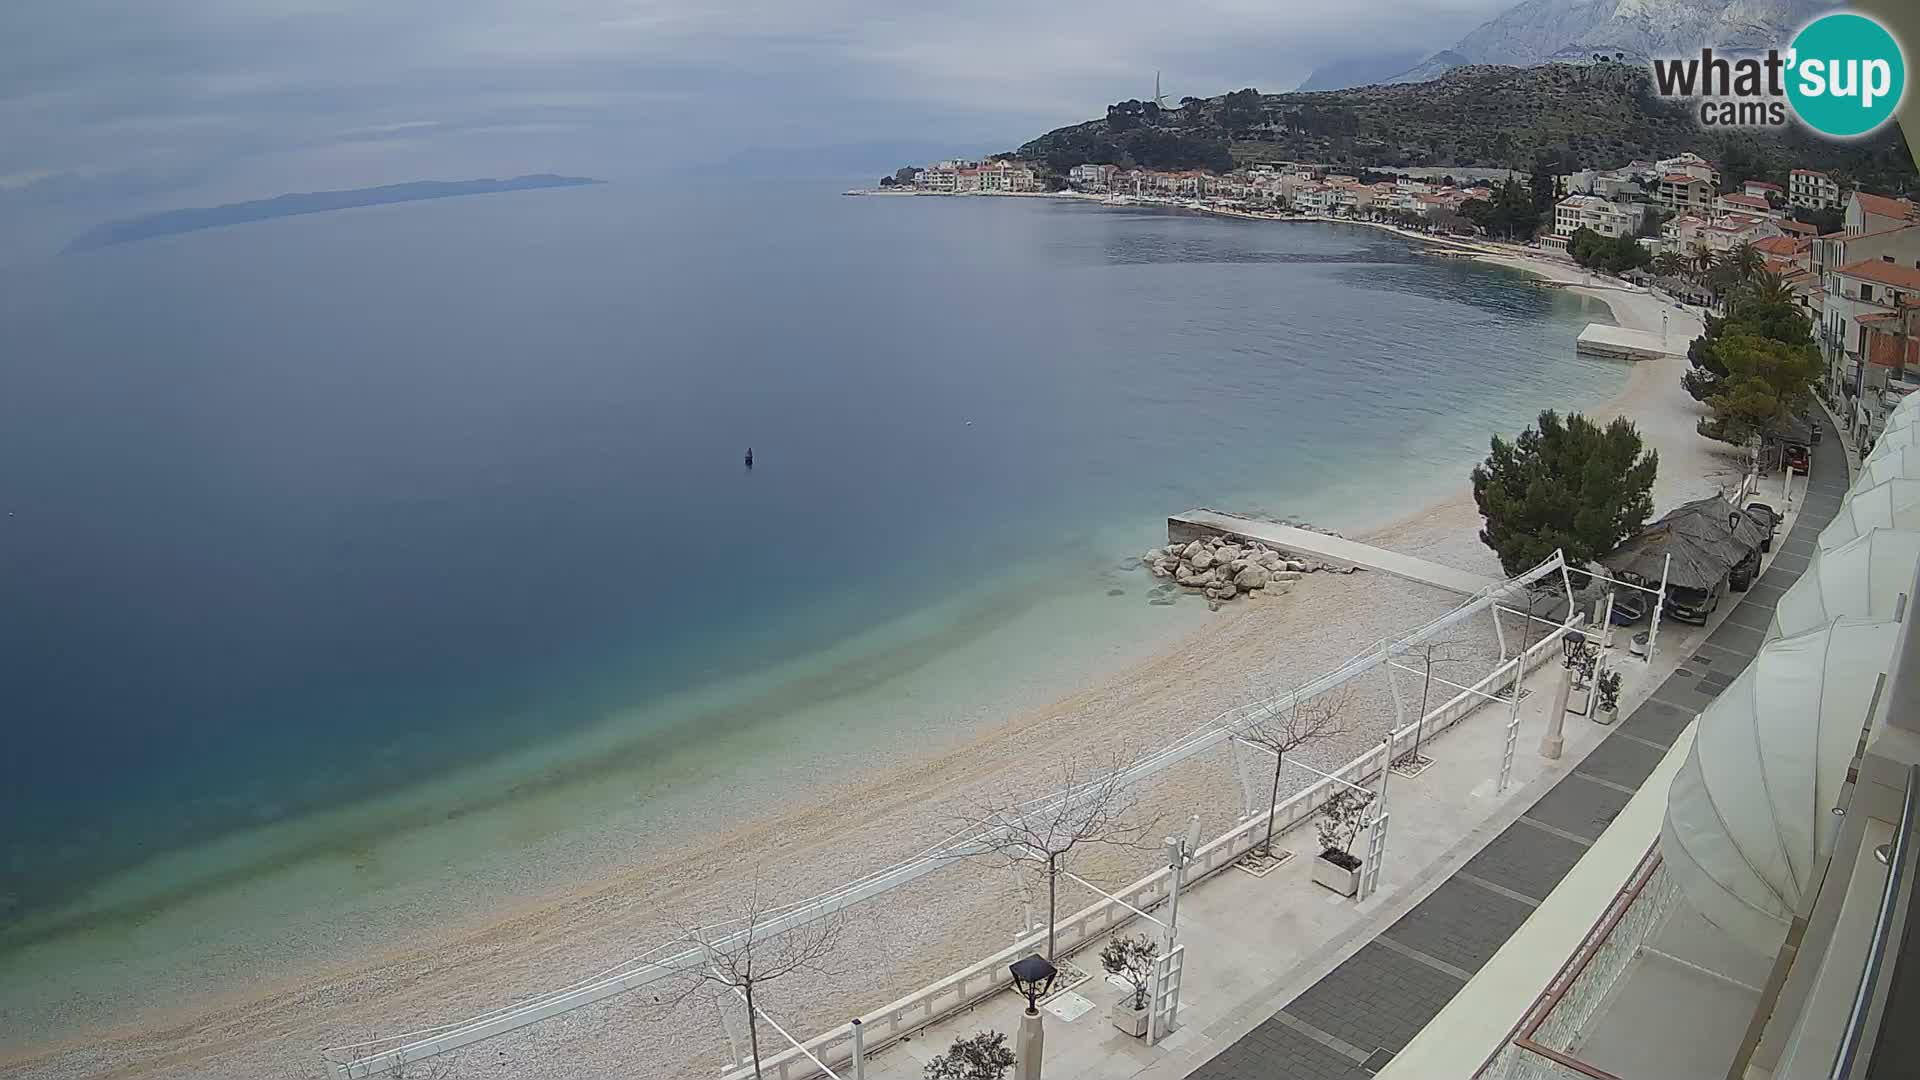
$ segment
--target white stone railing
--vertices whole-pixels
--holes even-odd
[[[869,1056],[883,1047],[919,1031],[1011,985],[1010,963],[1044,946],[1047,935],[1044,928],[993,955],[861,1017],[864,1052]],[[1423,741],[1445,730],[1490,700],[1489,695],[1513,682],[1516,659],[1507,660],[1473,685],[1431,711],[1422,720],[1393,732],[1394,736],[1276,806],[1275,833],[1284,833],[1310,820],[1338,787],[1369,783],[1413,739],[1416,726],[1424,726]],[[771,1080],[805,1080],[822,1075],[815,1057],[837,1070],[852,1059],[853,1024],[848,1022],[762,1061],[761,1073]],[[1256,813],[1198,849],[1188,872],[1188,887],[1227,867],[1256,847],[1265,836],[1267,815]],[[1062,918],[1054,928],[1057,955],[1068,956],[1136,917],[1130,909],[1105,898]],[[1121,902],[1148,912],[1167,899],[1171,872],[1164,866],[1114,894]],[[1525,651],[1528,672],[1559,656],[1564,627],[1558,626]],[[755,1075],[750,1059],[739,1059],[723,1071],[723,1080],[750,1080]]]

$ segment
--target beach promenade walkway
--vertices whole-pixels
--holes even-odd
[[[1699,642],[1684,650],[1685,660],[1578,764],[1416,906],[1189,1075],[1197,1080],[1361,1080],[1381,1071],[1506,943],[1609,825],[1692,721],[1756,657],[1779,597],[1809,566],[1818,534],[1835,517],[1850,480],[1845,456],[1818,453],[1794,523],[1753,588]],[[1831,446],[1838,446],[1838,432],[1823,418]]]
[[[1295,527],[1206,509],[1195,509],[1168,518],[1168,542],[1182,542],[1202,535],[1225,534],[1259,541],[1286,554],[1336,566],[1352,566],[1382,572],[1412,581],[1470,595],[1497,583],[1491,578],[1340,537]]]

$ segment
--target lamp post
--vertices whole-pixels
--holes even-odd
[[[1165,954],[1170,954],[1175,946],[1179,900],[1187,865],[1198,848],[1201,826],[1198,814],[1190,816],[1187,834],[1179,837],[1168,836],[1165,840],[1170,872],[1170,889],[1168,918],[1165,928]]]
[[[1563,673],[1556,691],[1555,703],[1549,715],[1547,729],[1540,745],[1540,752],[1543,757],[1556,760],[1561,757],[1564,749],[1564,720],[1577,658],[1581,656],[1586,646],[1586,636],[1578,631],[1569,630],[1563,638]]]
[[[1040,1080],[1044,1038],[1042,1016],[1037,1007],[1037,1001],[1049,991],[1057,973],[1056,968],[1042,955],[1032,954],[1009,965],[1016,990],[1027,998],[1027,1007],[1022,1016],[1016,1040],[1015,1080]]]

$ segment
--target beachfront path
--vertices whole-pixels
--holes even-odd
[[[1560,782],[1417,906],[1268,1018],[1190,1074],[1196,1080],[1363,1080],[1384,1068],[1521,926],[1624,807],[1686,727],[1756,656],[1778,599],[1809,565],[1819,532],[1834,518],[1849,485],[1848,466],[1843,453],[1817,454],[1797,520],[1768,569],[1682,667],[1675,671]],[[1824,415],[1828,446],[1839,449],[1839,435]]]

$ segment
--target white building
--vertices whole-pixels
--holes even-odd
[[[1643,204],[1616,202],[1593,195],[1572,195],[1556,204],[1553,234],[1563,240],[1570,237],[1582,227],[1607,237],[1632,236],[1639,231],[1646,209]]]
[[[1662,173],[1654,193],[1654,202],[1666,209],[1677,212],[1711,212],[1715,202],[1715,182],[1688,172],[1676,171]]]
[[[1108,164],[1083,164],[1071,167],[1068,177],[1071,183],[1086,190],[1096,192],[1106,192],[1111,189],[1114,177],[1118,171],[1115,166]]]
[[[1825,209],[1839,205],[1840,199],[1838,186],[1832,178],[1823,172],[1806,169],[1795,169],[1790,172],[1788,199],[1790,206],[1813,209]]]

